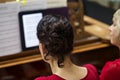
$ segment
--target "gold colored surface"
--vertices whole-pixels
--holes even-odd
[[[1,3],[12,1],[16,1],[14,0],[0,0],[0,4]]]
[[[101,38],[101,39],[110,40],[110,34],[109,36],[110,32],[108,28],[110,26],[106,24],[95,19],[91,18],[87,16],[84,16],[84,21],[89,22],[90,25],[85,25],[85,27],[84,27],[86,32],[87,32],[93,35]]]

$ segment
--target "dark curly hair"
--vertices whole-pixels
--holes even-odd
[[[64,62],[64,57],[68,54],[70,54],[73,49],[73,40],[74,36],[73,35],[73,31],[72,27],[66,17],[65,17],[58,15],[47,15],[43,17],[39,23],[37,27],[37,36],[39,40],[40,43],[44,44],[45,48],[47,52],[47,55],[45,56],[45,60],[47,56],[50,55],[57,58],[58,60],[58,66],[60,67],[64,66],[60,64]]]

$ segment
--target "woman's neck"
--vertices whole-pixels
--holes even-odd
[[[79,80],[79,79],[83,79],[87,75],[87,69],[84,67],[77,66],[74,64],[72,62],[69,58],[65,58],[64,63],[63,64],[65,65],[61,68],[59,68],[56,60],[53,61],[53,63],[50,64],[53,74],[55,74],[63,78],[63,79],[65,79],[65,80]],[[76,75],[76,76],[73,76],[73,75]],[[70,76],[72,77],[70,78]],[[79,75],[78,74],[79,74]],[[72,76],[71,76],[72,75]]]
[[[53,74],[63,70],[66,70],[70,69],[70,67],[72,67],[72,66],[76,66],[72,63],[72,61],[70,60],[70,58],[67,57],[64,59],[64,62],[62,63],[64,66],[62,68],[58,67],[57,60],[52,60],[52,61],[50,61],[50,67],[51,67]],[[68,68],[69,67],[69,68]]]

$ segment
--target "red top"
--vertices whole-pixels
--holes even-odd
[[[87,76],[83,79],[81,80],[99,80],[99,77],[96,69],[93,65],[89,64],[87,64],[83,66],[86,67],[88,71],[88,72]],[[39,77],[34,80],[66,80],[60,77],[55,74],[53,74],[53,75],[45,77]]]
[[[100,80],[120,80],[120,59],[116,59],[115,61],[111,61],[107,62],[103,68],[100,76]]]

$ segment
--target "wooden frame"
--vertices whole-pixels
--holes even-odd
[[[68,6],[69,12],[70,18],[69,16],[72,27],[73,25],[74,34],[75,38],[74,36],[75,41],[83,38],[86,36],[84,30],[84,20],[83,22],[84,10],[83,1],[81,0],[69,0],[71,1],[68,0]],[[81,36],[81,34],[82,34],[82,35]]]
[[[0,0],[0,3],[2,3],[10,1],[16,1],[14,0]]]

